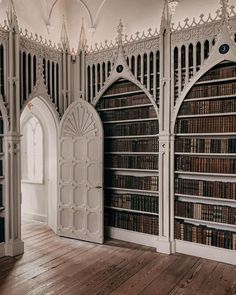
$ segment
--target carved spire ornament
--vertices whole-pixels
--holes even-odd
[[[117,29],[118,36],[117,34],[117,41],[118,47],[121,47],[123,44],[123,34],[124,36],[123,32],[123,28],[124,28],[121,18],[118,26]]]
[[[224,23],[228,23],[229,19],[229,14],[228,10],[229,6],[228,0],[220,0],[221,8],[221,22]]]
[[[65,18],[63,14],[63,20],[61,34],[61,40],[62,46],[64,50],[69,50],[70,46],[69,45],[69,41],[66,27]]]
[[[81,27],[80,36],[78,50],[78,51],[82,50],[80,51],[85,51],[87,43],[87,41],[84,25],[84,19],[82,19],[82,23]]]
[[[9,0],[8,4],[7,13],[6,11],[7,15],[7,19],[10,27],[15,27],[13,28],[18,29],[18,24],[15,8],[13,0]]]
[[[169,0],[168,7],[169,5],[169,12],[171,17],[173,16],[179,3],[179,0]]]
[[[230,35],[230,39],[234,41],[234,34],[232,30],[232,28],[229,22],[229,5],[228,0],[220,0],[221,10],[221,23],[219,27],[219,32],[221,33],[217,36],[217,40],[221,38],[221,36]]]

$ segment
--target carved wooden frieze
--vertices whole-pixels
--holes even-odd
[[[144,40],[135,41],[128,43],[124,44],[124,51],[126,56],[134,56],[147,53],[151,51],[157,51],[159,48],[159,36],[157,36]],[[87,53],[86,57],[86,61],[87,65],[92,65],[98,63],[110,61],[114,61],[117,55],[117,46],[113,46],[113,48],[99,51],[95,52]]]
[[[61,61],[62,55],[60,50],[48,47],[35,41],[31,40],[28,39],[22,36],[21,35],[20,42],[20,49],[23,51],[25,51],[33,54],[37,56],[41,55],[42,56],[47,59],[48,59],[57,63],[60,63]]]

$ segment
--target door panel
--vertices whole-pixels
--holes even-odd
[[[90,104],[83,100],[79,100],[72,104],[63,116],[60,127],[59,152],[59,186],[58,215],[58,234],[62,236],[100,243],[103,243],[104,228],[103,221],[104,210],[103,197],[103,128],[99,116],[96,111]]]

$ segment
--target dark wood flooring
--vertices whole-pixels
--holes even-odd
[[[169,256],[157,253],[151,248],[114,240],[107,241],[104,245],[99,245],[57,237],[42,223],[23,221],[23,238],[25,242],[25,254],[15,258],[4,257],[0,259],[0,295],[51,294],[60,294],[113,295],[157,295],[174,294],[183,295],[206,294],[229,295],[236,294],[236,267],[203,259],[178,254]]]

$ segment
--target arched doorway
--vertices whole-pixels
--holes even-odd
[[[57,137],[58,121],[54,111],[43,98],[39,97],[40,98],[35,98],[28,103],[21,114],[21,132],[22,136],[21,145],[21,155],[22,179],[21,183],[22,203],[22,216],[34,220],[45,222],[47,222],[48,225],[55,233],[57,228]]]

